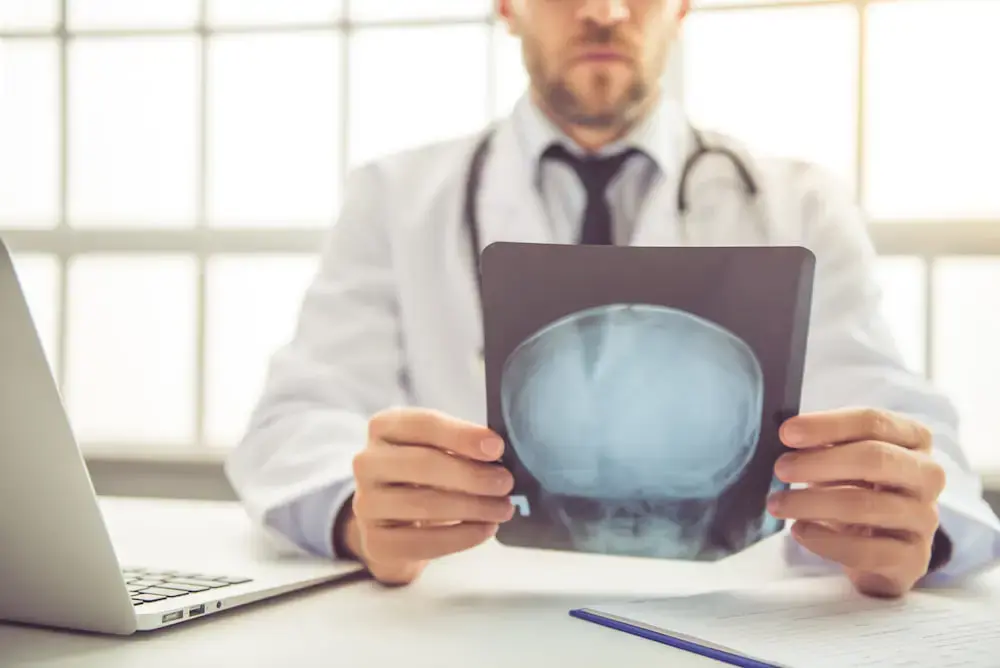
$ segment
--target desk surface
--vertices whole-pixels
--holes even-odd
[[[407,587],[389,589],[361,577],[313,589],[164,630],[123,639],[0,624],[0,665],[89,668],[176,668],[180,666],[353,666],[524,668],[559,665],[581,668],[617,665],[721,666],[715,662],[569,617],[569,608],[604,601],[699,591],[764,578],[778,579],[795,575],[782,564],[779,539],[768,541],[733,559],[714,565],[657,562],[652,560],[618,559],[510,549],[492,543],[434,563],[417,582]],[[250,530],[242,511],[228,504],[104,499],[103,503],[112,535],[126,553],[182,530],[203,542],[207,533],[227,541]],[[168,524],[172,531],[151,530]]]

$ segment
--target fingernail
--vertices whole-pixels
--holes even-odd
[[[495,478],[494,485],[496,490],[505,492],[509,490],[513,483],[509,475],[502,475]]]
[[[794,426],[784,426],[781,434],[784,442],[789,445],[798,444],[802,438],[802,434],[801,430]]]
[[[793,452],[789,454],[785,454],[778,458],[775,464],[775,474],[780,478],[784,479],[789,473],[794,464],[796,456]]]
[[[503,441],[498,438],[488,438],[481,442],[481,448],[484,454],[493,457],[499,457],[503,450]]]
[[[780,510],[783,502],[783,493],[777,492],[768,497],[767,504],[767,508],[770,513],[774,514]]]

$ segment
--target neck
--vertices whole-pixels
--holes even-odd
[[[630,114],[605,125],[590,125],[573,123],[557,113],[540,96],[534,94],[535,102],[549,120],[581,148],[589,152],[596,152],[608,145],[620,140],[648,117],[657,103],[656,95],[651,95],[639,105],[632,109]]]

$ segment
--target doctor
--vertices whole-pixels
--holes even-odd
[[[883,319],[872,248],[861,214],[841,187],[814,166],[752,158],[734,140],[695,133],[658,84],[688,5],[688,0],[498,0],[498,12],[522,43],[531,89],[484,146],[480,134],[415,149],[359,168],[350,177],[339,222],[332,229],[318,272],[305,298],[296,335],[273,359],[265,389],[245,438],[227,463],[230,479],[254,519],[317,555],[360,559],[381,583],[405,584],[416,578],[430,560],[481,544],[512,514],[510,474],[492,465],[504,446],[485,426],[484,382],[477,362],[482,336],[471,242],[479,249],[496,240],[650,245],[779,243],[807,245],[818,257],[802,414],[782,425],[782,440],[795,451],[781,457],[775,474],[802,487],[773,497],[772,513],[791,521],[787,557],[840,568],[859,591],[897,597],[919,584],[962,577],[1000,557],[1000,524],[983,499],[958,442],[956,413],[948,400],[904,367]],[[683,202],[677,200],[684,162],[703,140],[732,150],[738,163],[718,153],[704,155],[688,178]],[[599,155],[601,160],[579,161],[579,154]]]

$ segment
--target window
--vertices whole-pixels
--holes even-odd
[[[683,36],[683,94],[688,111],[699,123],[737,134],[760,152],[804,158],[821,164],[843,180],[865,208],[882,257],[879,270],[888,318],[907,363],[954,397],[962,417],[962,438],[974,465],[981,469],[1000,470],[1000,397],[995,388],[1000,366],[1000,310],[987,308],[982,296],[1000,291],[1000,191],[995,156],[1000,153],[1000,88],[983,84],[995,79],[1000,50],[993,28],[1000,23],[1000,3],[977,0],[923,0],[816,2],[755,2],[751,0],[697,0]]]
[[[6,0],[0,6],[0,230],[12,248],[48,356],[84,446],[181,453],[233,446],[244,426],[274,349],[289,338],[323,232],[336,218],[345,174],[361,160],[476,128],[510,109],[527,84],[518,43],[492,18],[493,0]],[[1000,51],[990,29],[1000,23],[1000,4],[978,0],[816,1],[701,0],[689,18],[672,69],[688,110],[698,123],[737,134],[759,151],[816,160],[845,181],[872,217],[872,231],[884,255],[879,270],[890,321],[908,363],[954,395],[963,415],[963,434],[975,465],[1000,469],[1000,405],[990,388],[1000,372],[1000,320],[980,300],[990,285],[1000,290],[1000,196],[993,157],[1000,152],[1000,88],[989,86]]]

